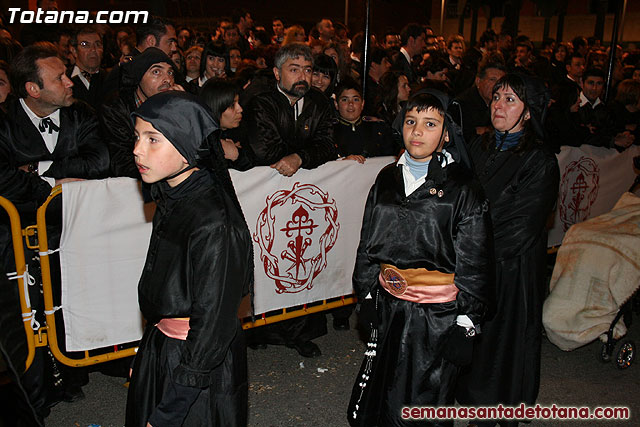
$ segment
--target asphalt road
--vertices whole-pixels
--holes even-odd
[[[273,346],[263,350],[249,350],[249,369],[250,375],[249,398],[250,406],[249,425],[254,427],[283,426],[346,426],[346,408],[355,376],[363,357],[364,346],[355,330],[335,331],[329,326],[329,334],[316,340],[323,353],[321,357],[314,359],[304,359],[291,349]],[[640,426],[640,365],[639,360],[627,370],[618,370],[610,363],[605,365],[596,358],[600,345],[596,342],[570,352],[563,352],[544,338],[542,349],[542,367],[539,403],[544,405],[573,406],[626,406],[630,408],[632,419],[623,421],[568,421],[552,420],[531,422],[530,426]],[[87,398],[75,403],[59,403],[45,422],[48,427],[85,427],[89,426],[118,427],[123,425],[127,389],[123,385],[123,379],[92,372],[89,384],[83,388]],[[640,344],[640,321],[637,317],[627,336]],[[465,426],[467,422],[457,421],[455,426]]]

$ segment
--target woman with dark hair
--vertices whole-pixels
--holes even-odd
[[[221,130],[219,137],[220,143],[223,149],[225,158],[228,162],[228,167],[243,171],[250,169],[253,165],[247,151],[242,149],[241,143],[242,137],[239,131],[239,127],[242,117],[243,110],[238,101],[241,90],[239,86],[228,80],[215,78],[207,81],[202,88],[200,96],[203,101],[211,110],[212,116],[217,123]]]
[[[331,98],[336,85],[338,69],[333,59],[327,55],[322,53],[315,56],[313,69],[311,86],[323,92],[327,97]]]
[[[557,82],[561,82],[565,79],[567,74],[566,63],[567,60],[570,60],[569,49],[567,45],[563,43],[558,43],[555,47],[552,54],[550,64],[551,62],[551,74],[553,81]]]
[[[213,78],[226,78],[227,76],[226,71],[229,63],[226,49],[223,44],[215,43],[209,43],[203,51],[200,66],[200,78],[197,80],[193,80],[197,83],[198,87],[202,87],[207,80]]]
[[[228,64],[226,69],[226,73],[228,77],[233,77],[242,63],[243,58],[239,47],[235,45],[228,47],[227,52]]]
[[[542,331],[542,304],[544,296],[546,264],[547,221],[557,199],[559,180],[559,170],[556,156],[545,147],[543,125],[549,98],[545,83],[533,77],[508,73],[495,84],[490,109],[493,130],[475,139],[470,145],[469,152],[476,173],[482,183],[490,205],[494,233],[496,301],[495,313],[492,319],[485,323],[476,340],[472,364],[463,370],[458,381],[457,401],[466,406],[515,406],[521,403],[534,406],[538,394],[540,375],[540,358]],[[517,425],[517,421],[495,420],[490,422],[477,422],[476,425]]]
[[[406,76],[396,71],[389,71],[380,78],[380,82],[382,97],[382,105],[377,114],[378,117],[386,121],[389,125],[393,125],[395,119],[401,109],[403,104],[408,100],[411,90]]]
[[[344,55],[344,50],[338,44],[334,43],[330,43],[325,45],[323,51],[324,54],[332,58],[338,67],[338,71],[336,81],[339,82],[343,79],[351,76],[351,70],[349,64],[346,59]]]

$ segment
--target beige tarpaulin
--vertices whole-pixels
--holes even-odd
[[[550,285],[551,292],[544,304],[543,313],[543,323],[550,341],[563,350],[569,351],[591,342],[606,332],[622,304],[626,302],[640,286],[640,198],[630,193],[624,193],[611,212],[572,226],[565,235],[557,257]],[[614,336],[618,338],[626,333],[626,328],[621,319],[616,326]]]

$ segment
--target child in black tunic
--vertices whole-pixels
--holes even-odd
[[[247,381],[246,348],[237,312],[242,297],[248,293],[253,276],[253,261],[250,235],[229,177],[215,131],[217,126],[206,108],[191,95],[180,92],[166,92],[150,97],[133,115],[137,138],[134,151],[137,166],[145,183],[152,183],[152,194],[157,203],[152,235],[145,265],[138,287],[139,303],[147,324],[134,364],[127,401],[126,426],[241,426],[247,423]]]
[[[446,113],[449,101],[447,96],[435,90],[418,91],[405,106],[402,132],[406,150],[397,163],[388,166],[380,172],[367,200],[353,278],[353,284],[360,303],[360,318],[372,332],[362,366],[354,385],[348,412],[349,424],[359,426],[452,425],[452,421],[430,420],[418,422],[408,419],[406,406],[435,406],[452,405],[457,366],[470,363],[473,339],[491,301],[491,278],[492,236],[488,205],[478,181],[469,169],[459,128]]]

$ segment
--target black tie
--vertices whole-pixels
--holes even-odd
[[[86,71],[81,71],[81,73],[90,84],[91,81],[91,76],[93,75]]]
[[[42,119],[39,126],[39,130],[43,133],[48,127],[48,133],[52,135],[52,132],[57,132],[59,131],[59,127],[51,120],[52,119],[48,117],[43,119]]]

